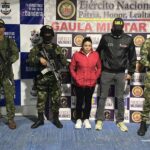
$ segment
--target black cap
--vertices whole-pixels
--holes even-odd
[[[53,36],[54,36],[54,32],[52,26],[48,25],[45,25],[41,27],[40,31],[40,35],[43,36],[43,34],[47,33],[51,33],[52,35]]]
[[[5,24],[5,23],[1,18],[0,20],[0,28],[4,28]]]
[[[113,26],[119,26],[123,27],[124,26],[124,22],[122,18],[115,18],[113,22]]]

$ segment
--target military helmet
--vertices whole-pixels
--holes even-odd
[[[51,33],[53,37],[54,35],[54,31],[52,27],[53,26],[47,25],[45,25],[41,27],[40,32],[40,36],[43,37],[45,33]]]

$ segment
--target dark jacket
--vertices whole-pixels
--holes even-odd
[[[110,33],[109,33],[102,36],[101,40],[97,49],[97,51],[99,54],[101,58],[102,62],[102,68],[104,71],[117,73],[126,71],[124,70],[128,68],[128,72],[131,76],[135,70],[136,58],[135,46],[132,37],[124,33],[119,37],[115,37]]]

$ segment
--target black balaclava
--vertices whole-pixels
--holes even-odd
[[[124,22],[122,18],[115,18],[113,22],[113,23],[112,27],[111,32],[113,35],[113,36],[117,36],[117,37],[121,36],[123,32]]]
[[[54,32],[52,27],[48,25],[44,25],[40,30],[40,35],[43,39],[43,42],[46,44],[50,44],[54,36]]]

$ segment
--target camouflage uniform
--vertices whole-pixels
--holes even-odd
[[[146,77],[144,83],[145,86],[144,91],[144,96],[145,100],[143,108],[142,117],[142,121],[147,121],[149,119],[150,107],[150,38],[148,39],[147,39],[141,48],[141,58],[140,62],[143,66],[147,68],[149,70],[146,73]]]
[[[37,105],[38,113],[43,113],[45,109],[45,103],[48,97],[50,96],[52,101],[51,102],[52,105],[51,108],[53,112],[58,114],[59,110],[59,102],[61,94],[61,90],[56,83],[57,82],[53,73],[54,72],[49,72],[43,75],[41,74],[37,75],[36,82],[36,86],[38,94],[38,100]],[[57,45],[52,43],[50,44],[44,44],[44,43],[36,46],[32,49],[31,50],[29,54],[28,59],[30,65],[38,67],[40,71],[44,69],[45,67],[40,64],[39,59],[41,56],[40,52],[42,49],[42,47],[43,45],[46,50],[46,51],[48,54],[50,59],[53,59],[56,65],[56,69],[58,70],[62,68],[65,64],[66,66],[66,59],[62,53],[62,52],[61,48]]]
[[[4,37],[4,40],[0,42],[0,60],[1,58],[0,67],[0,88],[3,88],[4,90],[6,102],[6,107],[8,118],[8,120],[12,120],[14,118],[15,114],[14,97],[15,92],[14,77],[12,68],[12,64],[18,59],[19,55],[18,49],[16,44],[13,40],[6,37]]]

